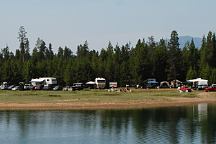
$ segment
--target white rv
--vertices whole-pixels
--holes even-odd
[[[37,79],[33,79],[32,78],[31,83],[33,86],[41,85],[46,86],[50,86],[57,85],[57,81],[56,78],[52,77],[42,77]]]
[[[106,79],[104,78],[96,78],[95,80],[96,88],[100,89],[104,89],[106,86]]]
[[[44,80],[45,84],[44,86],[48,86],[57,85],[57,81],[56,78],[52,77],[43,77],[38,79]]]

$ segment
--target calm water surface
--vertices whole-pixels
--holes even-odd
[[[183,107],[177,107],[150,109],[134,110],[108,110],[86,111],[0,111],[0,143],[3,144],[145,144],[155,144],[153,143],[162,144],[172,144],[179,143],[186,144],[216,143],[216,105],[199,104],[199,105]]]

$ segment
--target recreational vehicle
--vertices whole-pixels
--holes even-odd
[[[50,86],[57,85],[57,81],[56,78],[52,77],[41,77],[43,78],[38,78],[44,81],[44,83],[45,81],[44,86]]]
[[[96,88],[100,89],[104,89],[106,86],[106,80],[103,78],[96,78],[95,80]]]
[[[56,78],[52,77],[42,77],[37,79],[33,79],[32,78],[31,83],[33,87],[39,87],[37,86],[42,87],[47,87],[47,89],[51,88],[56,85],[57,85],[57,81]]]

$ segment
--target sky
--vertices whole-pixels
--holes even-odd
[[[115,46],[117,44],[121,46],[129,42],[133,45],[135,45],[138,39],[147,39],[151,36],[154,36],[155,40],[159,40],[161,38],[169,38],[172,30],[176,30],[178,32],[179,36],[188,35],[196,37],[201,37],[211,31],[216,32],[216,25],[215,10],[216,0],[0,0],[0,18],[1,22],[0,27],[0,49],[8,46],[12,52],[19,48],[18,33],[20,26],[24,26],[27,33],[27,37],[30,42],[30,47],[31,51],[35,46],[37,38],[39,38],[45,41],[47,46],[51,43],[55,52],[60,47],[69,47],[75,54],[78,45],[83,44],[87,39],[90,49],[99,50],[107,46],[109,41]]]

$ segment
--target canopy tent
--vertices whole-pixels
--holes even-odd
[[[195,79],[187,80],[189,82],[194,82],[192,83],[198,82],[202,82],[200,83],[204,82],[202,83],[208,83],[208,80],[203,79],[199,78]]]
[[[187,82],[189,82],[193,83],[193,87],[195,88],[202,89],[206,88],[208,85],[208,80],[203,79],[199,78],[195,79],[187,80]]]
[[[92,81],[90,81],[85,84],[89,85],[95,85],[96,83]]]
[[[35,82],[39,83],[45,81],[41,79],[32,79],[31,82]]]

